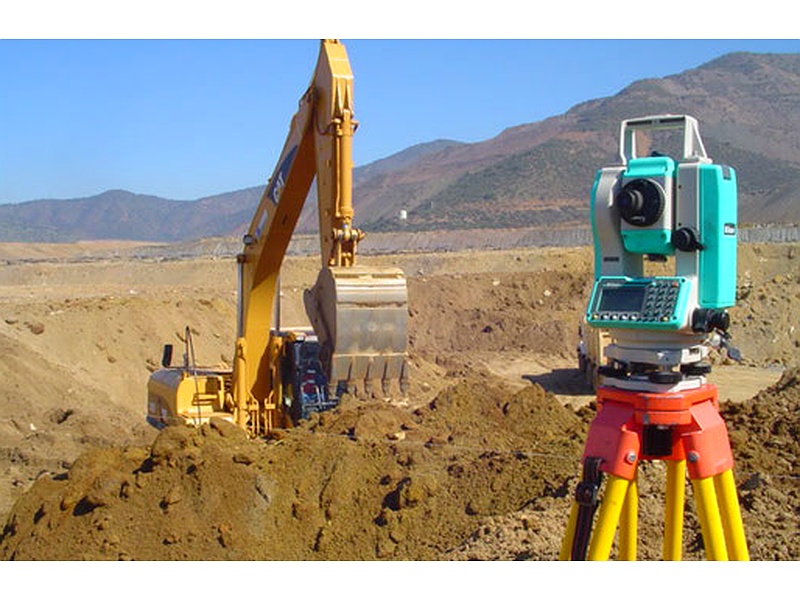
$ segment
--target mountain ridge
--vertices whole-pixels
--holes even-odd
[[[588,200],[596,169],[617,162],[619,124],[623,119],[653,114],[690,114],[698,119],[706,149],[715,162],[731,165],[737,170],[740,186],[740,221],[752,224],[800,222],[800,110],[800,54],[759,54],[736,51],[672,76],[637,80],[614,95],[583,101],[563,113],[540,121],[509,126],[491,139],[470,143],[442,139],[415,145],[353,170],[354,202],[358,226],[370,231],[570,226],[588,223]],[[78,239],[122,239],[165,242],[240,234],[246,229],[266,183],[189,201],[173,200],[121,190],[108,190],[92,197],[61,200],[38,200],[0,206],[0,241],[74,241]],[[314,232],[317,227],[315,193],[312,189],[297,226],[298,233]]]

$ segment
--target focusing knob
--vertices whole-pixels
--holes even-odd
[[[706,247],[699,241],[699,234],[695,228],[691,226],[684,226],[672,232],[671,239],[671,243],[676,249],[687,252],[702,250]]]
[[[615,198],[615,203],[622,219],[633,226],[642,227],[648,226],[658,221],[664,210],[664,199],[658,186],[652,181],[645,179],[635,179],[625,185]]]

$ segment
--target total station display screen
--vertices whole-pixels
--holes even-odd
[[[596,308],[601,312],[636,312],[641,311],[644,303],[646,289],[644,285],[627,285],[622,287],[605,287],[602,291],[598,307]]]

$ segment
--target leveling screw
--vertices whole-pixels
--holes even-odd
[[[687,460],[691,463],[695,463],[699,461],[700,457],[699,453],[695,451],[690,451],[687,456]]]
[[[630,464],[633,464],[636,460],[636,453],[632,451],[631,451],[627,453],[625,457],[625,461]]]

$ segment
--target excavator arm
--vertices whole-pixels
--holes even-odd
[[[321,269],[316,285],[304,295],[307,314],[320,343],[320,356],[331,395],[343,390],[371,393],[371,382],[379,378],[385,390],[395,380],[404,394],[407,380],[406,349],[407,292],[405,278],[401,270],[356,267],[357,244],[365,235],[353,226],[352,183],[352,138],[357,126],[353,108],[353,76],[344,46],[337,40],[322,40],[317,65],[310,86],[302,97],[276,167],[268,183],[244,239],[244,248],[239,257],[239,296],[236,356],[233,372],[233,397],[237,424],[258,434],[270,430],[281,410],[281,334],[276,317],[281,265],[314,178],[317,182]]]

